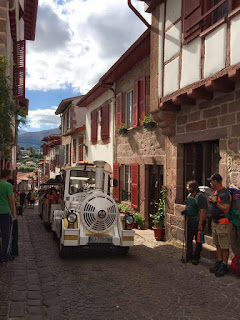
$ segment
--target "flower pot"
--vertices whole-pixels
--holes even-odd
[[[119,134],[122,134],[123,135],[127,133],[128,129],[126,128],[123,128],[119,129]]]
[[[154,128],[156,124],[156,122],[152,121],[150,121],[145,123],[142,125],[146,128]]]
[[[131,228],[133,229],[137,229],[138,228],[138,224],[136,223],[132,223]]]
[[[165,228],[158,228],[154,227],[152,228],[154,231],[154,236],[157,241],[164,241],[165,233]]]

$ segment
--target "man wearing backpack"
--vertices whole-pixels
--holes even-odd
[[[184,262],[192,262],[192,264],[196,265],[199,263],[201,250],[202,250],[202,243],[197,242],[197,235],[198,231],[203,231],[205,224],[205,219],[206,211],[208,206],[206,197],[200,192],[198,182],[194,180],[187,183],[187,189],[189,193],[187,197],[187,202],[186,209],[184,212],[187,223],[187,246],[186,261],[183,259],[180,261]],[[193,245],[192,241],[195,236],[196,244],[195,249],[193,253]]]
[[[227,266],[229,255],[230,243],[231,228],[232,226],[229,220],[226,216],[229,213],[231,204],[231,196],[228,190],[222,184],[222,178],[220,174],[214,174],[206,180],[210,181],[211,186],[214,191],[212,196],[209,197],[210,204],[210,211],[212,218],[212,233],[213,241],[216,246],[217,250],[217,260],[212,268],[209,269],[211,273],[215,273],[216,276],[219,277],[223,276],[229,272]]]

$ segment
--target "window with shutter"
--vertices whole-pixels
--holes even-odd
[[[139,80],[139,118],[140,120],[144,120],[146,107],[146,77],[144,77]]]
[[[83,161],[83,138],[81,137],[79,137],[79,148],[78,161]]]
[[[117,94],[116,99],[116,131],[118,132],[119,125],[120,127],[122,123],[122,93],[118,93],[120,94]]]
[[[92,111],[91,116],[91,142],[97,142],[97,123],[98,111]]]
[[[71,166],[71,142],[69,145],[68,151],[69,149],[69,163]]]
[[[115,201],[119,202],[120,200],[120,170],[119,163],[113,163],[113,178],[117,180],[117,186],[113,187],[113,198],[114,196]]]
[[[14,42],[14,50],[13,54],[14,58],[13,75],[13,94],[14,98],[25,98],[25,57],[26,53],[25,46],[25,40],[21,40],[23,41]]]
[[[110,138],[109,137],[109,108],[110,110],[109,105],[105,105],[101,107],[101,138],[102,140]]]
[[[131,165],[131,206],[136,209],[138,209],[139,205],[138,206],[139,198],[139,165],[134,163],[132,164]]]
[[[66,148],[66,164],[70,163],[69,162],[69,146],[67,143]]]
[[[47,154],[47,146],[45,143],[43,146],[43,156],[46,156]]]
[[[137,80],[134,84],[133,93],[133,104],[132,121],[132,127],[136,127],[138,126],[139,118],[138,105],[139,107],[139,84]]]
[[[73,152],[72,159],[73,163],[76,163],[76,139],[74,139],[73,142]]]
[[[184,11],[183,18],[183,28],[184,42],[185,44],[196,38],[200,33],[201,31],[201,22],[195,23],[201,18],[202,14],[202,9],[201,0],[183,0],[183,13]]]

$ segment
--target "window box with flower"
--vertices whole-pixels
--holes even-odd
[[[154,128],[156,126],[156,122],[153,119],[151,115],[150,116],[146,116],[145,115],[144,120],[139,120],[141,124],[143,124],[144,127],[148,129]]]
[[[125,124],[121,124],[123,125],[119,126],[118,130],[119,134],[123,135],[126,134],[127,134],[128,129],[127,129]]]

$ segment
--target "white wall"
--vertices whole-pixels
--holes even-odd
[[[183,46],[182,55],[182,65],[181,80],[180,87],[182,88],[195,82],[199,81],[201,78],[201,47],[202,41],[200,37],[198,37],[185,46]]]
[[[73,120],[76,120],[77,122],[76,126],[75,124],[74,126],[77,128],[82,126],[85,125],[86,121],[86,108],[81,108],[75,105],[78,103],[79,99],[80,98],[76,99],[72,102],[72,104],[74,107],[74,111],[75,115],[73,116]]]
[[[181,16],[181,5],[182,1],[168,0],[166,4],[165,38],[164,49],[164,63],[169,62],[164,66],[164,90],[163,94],[165,96],[179,89],[179,56],[175,57],[172,61],[167,62],[175,56],[180,53],[181,45],[181,33],[182,25],[181,21],[176,22]],[[162,4],[160,15],[160,19],[164,19],[164,7]],[[161,44],[162,36],[160,32],[160,37],[159,41]],[[158,67],[162,69],[162,63],[160,63]]]
[[[160,10],[159,29],[159,57],[158,61],[159,71],[159,77],[158,86],[159,98],[161,98],[163,93],[162,90],[162,86],[163,64],[163,53],[164,55],[163,48],[163,43],[164,25],[164,17],[165,3],[162,3],[160,6]]]
[[[203,38],[199,36],[188,44],[182,46],[182,54],[178,55],[181,49],[181,36],[182,22],[177,20],[181,17],[181,0],[167,0],[166,5],[166,22],[164,17],[165,9],[165,5],[163,2],[160,6],[159,31],[159,55],[158,59],[159,71],[159,98],[171,94],[178,90],[201,80],[201,55],[204,54],[204,60],[203,73],[205,79],[226,68],[227,42],[227,23],[223,23],[210,33]],[[240,62],[240,14],[230,20],[230,64],[234,65]],[[179,85],[179,68],[181,65],[181,71],[180,88]],[[162,92],[162,82],[164,82],[163,88],[164,92]],[[163,66],[163,61],[168,63]],[[201,48],[204,44],[205,49]],[[164,39],[164,30],[166,30]],[[161,78],[164,73],[164,79]]]
[[[166,12],[166,27],[167,29],[170,25],[181,17],[182,0],[169,0],[167,1]]]
[[[114,130],[115,116],[114,118],[115,102],[114,93],[110,90],[106,92],[93,102],[86,107],[87,112],[86,113],[86,133],[85,142],[88,147],[87,161],[92,162],[96,160],[103,160],[110,164],[112,168],[113,163],[114,151]],[[111,99],[110,106],[109,130],[110,142],[106,144],[101,139],[101,127],[100,116],[98,120],[98,140],[101,144],[97,143],[93,145],[91,143],[91,112],[96,109],[101,107],[107,100]],[[100,115],[100,110],[98,114]]]
[[[164,60],[165,62],[180,52],[181,30],[181,22],[178,22],[177,24],[171,27],[172,28],[168,30],[165,35],[165,51]]]
[[[204,71],[204,77],[206,78],[218,72],[225,68],[226,60],[226,44],[227,32],[227,28],[226,24],[223,24],[211,33],[205,37],[205,50]]]
[[[238,15],[232,19],[231,22],[231,35],[230,39],[231,43],[231,65],[233,65],[240,62],[240,15]]]
[[[167,95],[179,89],[179,57],[178,57],[176,58],[165,66],[165,70],[164,89],[164,95]]]

